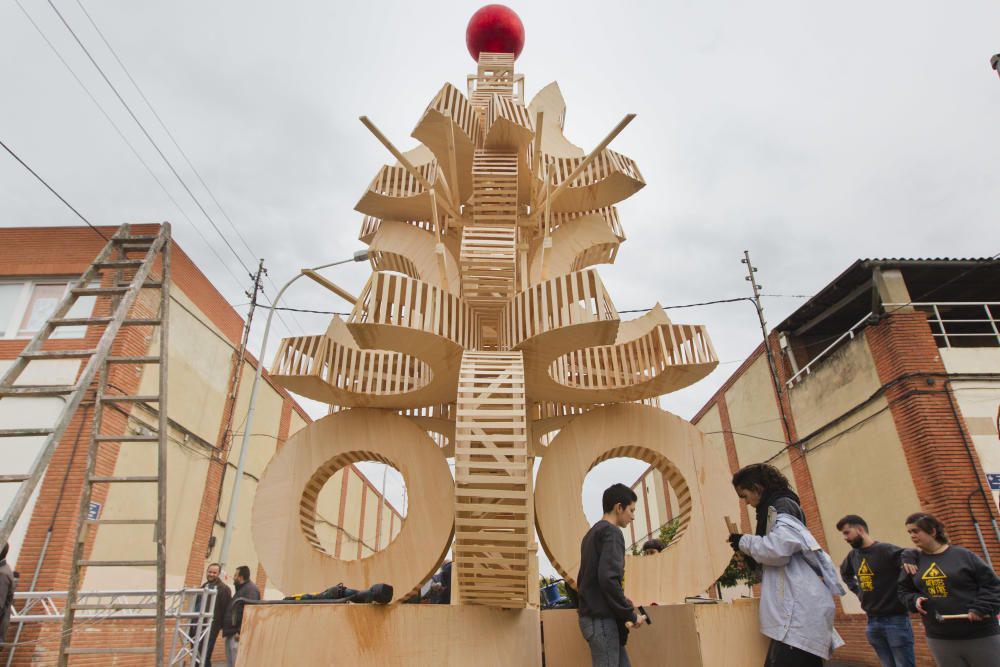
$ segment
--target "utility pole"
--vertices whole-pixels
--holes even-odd
[[[215,522],[219,520],[219,514],[227,470],[228,454],[231,449],[232,433],[232,426],[235,415],[236,400],[241,382],[243,366],[258,295],[263,292],[263,278],[268,274],[261,257],[256,273],[252,275],[254,282],[253,287],[244,294],[250,299],[248,312],[239,348],[236,353],[235,358],[233,377],[229,394],[227,400],[226,420],[222,433],[221,445],[218,455],[223,464],[223,468],[216,505],[215,515]]]
[[[744,258],[740,262],[746,265],[748,275],[744,278],[751,284],[753,295],[752,301],[755,306],[764,342],[764,348],[770,369],[780,415],[784,425],[787,437],[791,440],[792,432],[782,399],[783,386],[778,374],[776,365],[768,339],[767,323],[760,297],[761,286],[756,281],[755,274],[758,270],[751,262],[749,251],[745,249]]]

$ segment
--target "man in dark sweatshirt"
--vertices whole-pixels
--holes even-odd
[[[234,577],[235,590],[228,606],[222,629],[222,633],[225,639],[226,656],[228,667],[235,667],[239,644],[242,620],[246,601],[259,601],[261,597],[259,589],[250,579],[250,568],[246,565],[241,565],[236,570]]]
[[[642,625],[644,618],[637,614],[632,604],[625,596],[623,588],[625,545],[622,529],[630,525],[634,519],[637,496],[630,488],[620,483],[613,485],[604,491],[602,502],[603,516],[582,539],[580,568],[577,578],[579,627],[590,648],[593,667],[630,667],[625,645],[628,622],[635,627]]]
[[[230,588],[221,580],[221,564],[212,562],[206,569],[206,580],[202,587],[204,589],[216,589],[216,595],[213,610],[213,616],[208,635],[204,640],[207,644],[205,648],[206,653],[204,667],[212,667],[212,655],[219,634],[224,626],[226,614],[232,595]],[[195,656],[194,664],[199,666],[201,645],[198,646],[199,654]],[[196,601],[195,609],[197,612],[200,597]]]
[[[913,631],[907,611],[897,594],[897,583],[901,573],[905,550],[898,546],[873,540],[869,534],[867,521],[857,515],[847,515],[836,524],[845,539],[853,548],[843,560],[840,570],[845,584],[858,598],[867,616],[867,639],[874,649],[883,667],[915,667]]]

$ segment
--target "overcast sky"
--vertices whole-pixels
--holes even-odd
[[[648,186],[619,207],[627,236],[616,266],[599,268],[619,310],[746,296],[742,250],[750,249],[766,294],[812,295],[859,257],[990,256],[1000,251],[997,150],[1000,145],[1000,81],[987,62],[1000,48],[1000,6],[995,2],[598,2],[511,3],[526,25],[526,44],[517,69],[526,75],[528,97],[557,79],[568,103],[566,135],[588,151],[629,111],[639,115],[611,147],[637,160]],[[360,216],[352,208],[379,167],[392,159],[356,119],[366,113],[402,148],[414,146],[408,134],[443,81],[461,87],[475,66],[464,45],[464,26],[482,2],[321,2],[81,0],[226,212],[219,210],[119,67],[76,0],[53,0],[248,267],[264,256],[278,286],[300,268],[348,257],[356,248]],[[176,239],[233,305],[245,304],[246,272],[141,133],[46,0],[19,1],[168,190],[168,197],[12,0],[0,4],[0,137],[95,224],[172,221]],[[668,311],[674,321],[708,324],[722,364],[710,378],[663,401],[665,407],[689,418],[761,339],[752,305],[741,303]],[[0,226],[79,224],[79,220],[6,154],[0,152]],[[327,310],[348,309],[307,284],[295,286],[285,304]],[[283,314],[278,335],[320,332],[327,322],[323,316]],[[327,275],[354,292],[369,273],[363,264],[332,268]],[[777,324],[805,299],[784,295],[765,300],[769,323]],[[634,476],[632,467],[618,465],[596,482]]]

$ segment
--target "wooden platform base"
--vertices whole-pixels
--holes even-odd
[[[758,604],[755,599],[725,604],[691,604],[645,607],[653,622],[650,627],[642,627],[631,632],[627,645],[631,666],[636,667],[753,667],[764,664],[769,640],[758,632]],[[581,635],[575,610],[550,610],[541,612],[544,634],[546,667],[577,667],[590,664],[589,650]]]
[[[486,667],[542,667],[542,658],[539,613],[537,609],[501,610],[476,606],[418,605],[393,604],[388,606],[311,604],[275,605],[248,605],[245,614],[237,663],[238,667],[304,667],[308,666],[381,667],[463,666]]]

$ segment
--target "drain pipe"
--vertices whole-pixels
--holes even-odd
[[[967,497],[967,507],[973,526],[981,547],[986,562],[993,570],[993,564],[982,532],[978,521],[973,511],[971,500],[974,495],[983,493],[981,488],[976,488]],[[993,525],[995,531],[997,526],[994,519]]]

